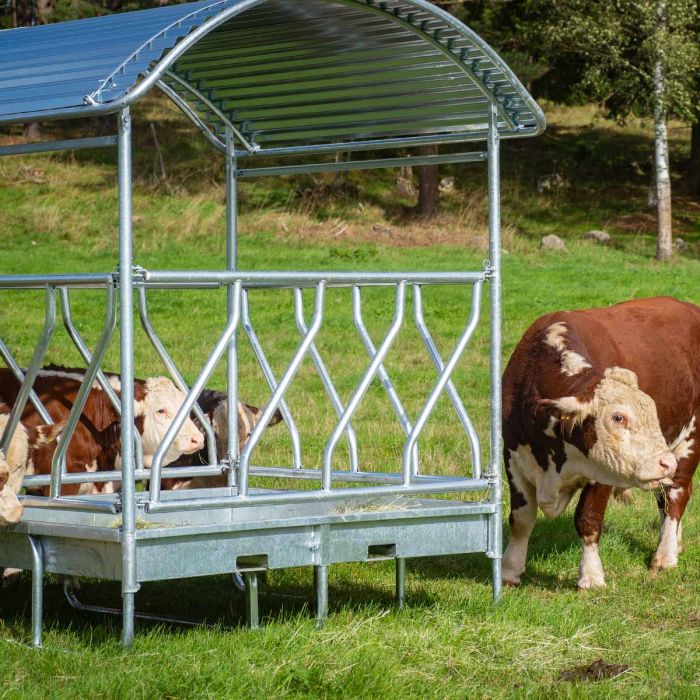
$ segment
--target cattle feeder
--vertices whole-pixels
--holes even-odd
[[[546,126],[541,110],[504,62],[480,37],[448,13],[424,0],[208,0],[0,33],[0,125],[114,115],[116,135],[0,147],[0,156],[88,148],[118,148],[119,259],[116,273],[24,274],[22,270],[0,276],[4,305],[23,290],[44,290],[45,322],[31,361],[24,368],[15,357],[10,328],[0,325],[0,355],[21,385],[0,444],[5,451],[28,401],[47,424],[53,421],[34,388],[59,317],[85,363],[79,390],[48,474],[25,476],[25,487],[49,487],[48,497],[23,496],[24,516],[19,523],[0,529],[0,565],[32,570],[32,643],[41,646],[43,573],[121,581],[124,645],[133,639],[136,594],[142,582],[223,573],[244,575],[248,625],[258,625],[257,572],[270,568],[314,566],[318,624],[328,613],[328,566],[380,557],[396,559],[396,599],[401,604],[405,593],[405,559],[477,551],[492,558],[493,594],[498,599],[501,585],[501,306],[499,140],[538,135]],[[240,271],[237,260],[237,186],[244,178],[411,165],[487,162],[489,213],[489,257],[482,269],[451,272]],[[218,270],[157,270],[137,266],[132,250],[132,105],[156,88],[180,108],[226,163],[226,258]],[[148,293],[154,289],[218,289],[227,289],[227,324],[193,384],[188,386],[148,316]],[[134,419],[134,304],[146,335],[186,398],[150,462],[145,465]],[[121,469],[74,474],[66,463],[66,450],[91,387],[96,381],[121,416]],[[351,396],[342,398],[316,344],[327,298],[341,288],[350,288],[352,320],[370,361]],[[483,288],[489,293],[490,356],[488,466],[481,469],[481,442],[451,376],[479,321]],[[326,440],[320,469],[304,466],[300,433],[285,398],[304,359],[309,357],[338,419]],[[353,419],[375,378],[385,390],[406,439],[398,465],[377,469],[361,462]],[[408,309],[438,376],[416,416],[410,417],[385,365]],[[283,374],[276,378],[252,322],[250,297],[292,289],[299,344]],[[419,455],[420,438],[439,398],[447,394],[471,451],[471,464],[462,465],[459,477],[429,474]],[[471,291],[471,307],[462,332],[450,356],[442,358],[424,317],[422,289],[444,284]],[[237,440],[238,343],[247,340],[270,388],[270,398],[242,450]],[[211,426],[196,404],[219,360],[227,362],[227,443],[218,451]],[[208,465],[165,466],[165,454],[192,411],[201,420],[208,437]],[[96,346],[91,351],[72,320],[70,294],[75,289],[91,289],[105,298],[105,320]],[[291,464],[259,466],[251,459],[269,420],[279,408],[292,443]],[[385,288],[393,295],[393,320],[384,338],[375,345],[363,318],[363,293],[372,286]],[[104,354],[118,326],[120,346],[120,394],[102,369]],[[122,482],[116,493],[65,496],[61,489],[70,483]],[[162,479],[176,476],[219,478],[210,488],[167,490]],[[341,440],[348,442],[349,468],[340,470],[333,456]],[[397,156],[422,146],[451,146],[448,151]],[[276,488],[252,488],[251,477],[275,477]],[[445,494],[477,493],[479,500],[454,500]],[[312,317],[305,316],[304,291],[314,299]],[[338,153],[364,152],[362,158],[330,159]],[[83,607],[68,590],[73,605]]]

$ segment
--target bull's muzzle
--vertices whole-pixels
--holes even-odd
[[[4,488],[0,494],[0,526],[15,524],[21,520],[23,513],[23,506],[19,501],[15,493],[9,490],[9,488]]]
[[[662,486],[668,486],[672,484],[672,480],[677,468],[677,461],[673,453],[668,452],[653,460],[649,467],[640,474],[640,487],[646,490],[652,490],[660,488]]]

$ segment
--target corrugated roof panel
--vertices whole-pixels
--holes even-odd
[[[297,148],[304,145],[451,134],[486,134],[490,105],[497,105],[500,129],[505,137],[539,133],[544,127],[544,116],[527,92],[498,56],[463,24],[425,0],[208,0],[51,25],[0,32],[0,123],[23,119],[80,116],[114,111],[136,99],[161,80],[178,95],[216,135],[229,123],[256,148]]]

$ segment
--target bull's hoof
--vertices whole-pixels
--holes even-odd
[[[513,572],[504,571],[502,577],[502,582],[504,586],[513,587],[518,587],[521,582],[520,575],[516,574]]]
[[[604,575],[587,573],[580,576],[577,584],[578,590],[582,591],[597,588],[604,588],[606,585]]]
[[[651,574],[657,574],[662,571],[675,568],[677,567],[678,563],[677,559],[673,559],[672,557],[667,557],[655,556],[651,563],[650,570]]]

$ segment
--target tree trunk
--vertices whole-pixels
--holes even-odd
[[[35,6],[36,10],[36,15],[35,19],[38,24],[45,24],[49,23],[53,9],[53,0],[36,0]]]
[[[691,148],[689,174],[689,178],[691,185],[691,193],[700,197],[700,121],[691,125]]]
[[[665,54],[660,40],[654,72],[654,121],[655,143],[656,194],[657,204],[657,253],[656,258],[661,261],[670,259],[673,251],[672,242],[672,219],[671,188],[668,147],[665,72]],[[666,0],[657,0],[657,12],[659,35],[663,36],[666,23]]]
[[[418,167],[419,173],[419,211],[420,215],[428,218],[436,215],[440,209],[439,192],[438,165],[426,165]],[[420,149],[420,155],[437,155],[437,146],[428,146]]]

